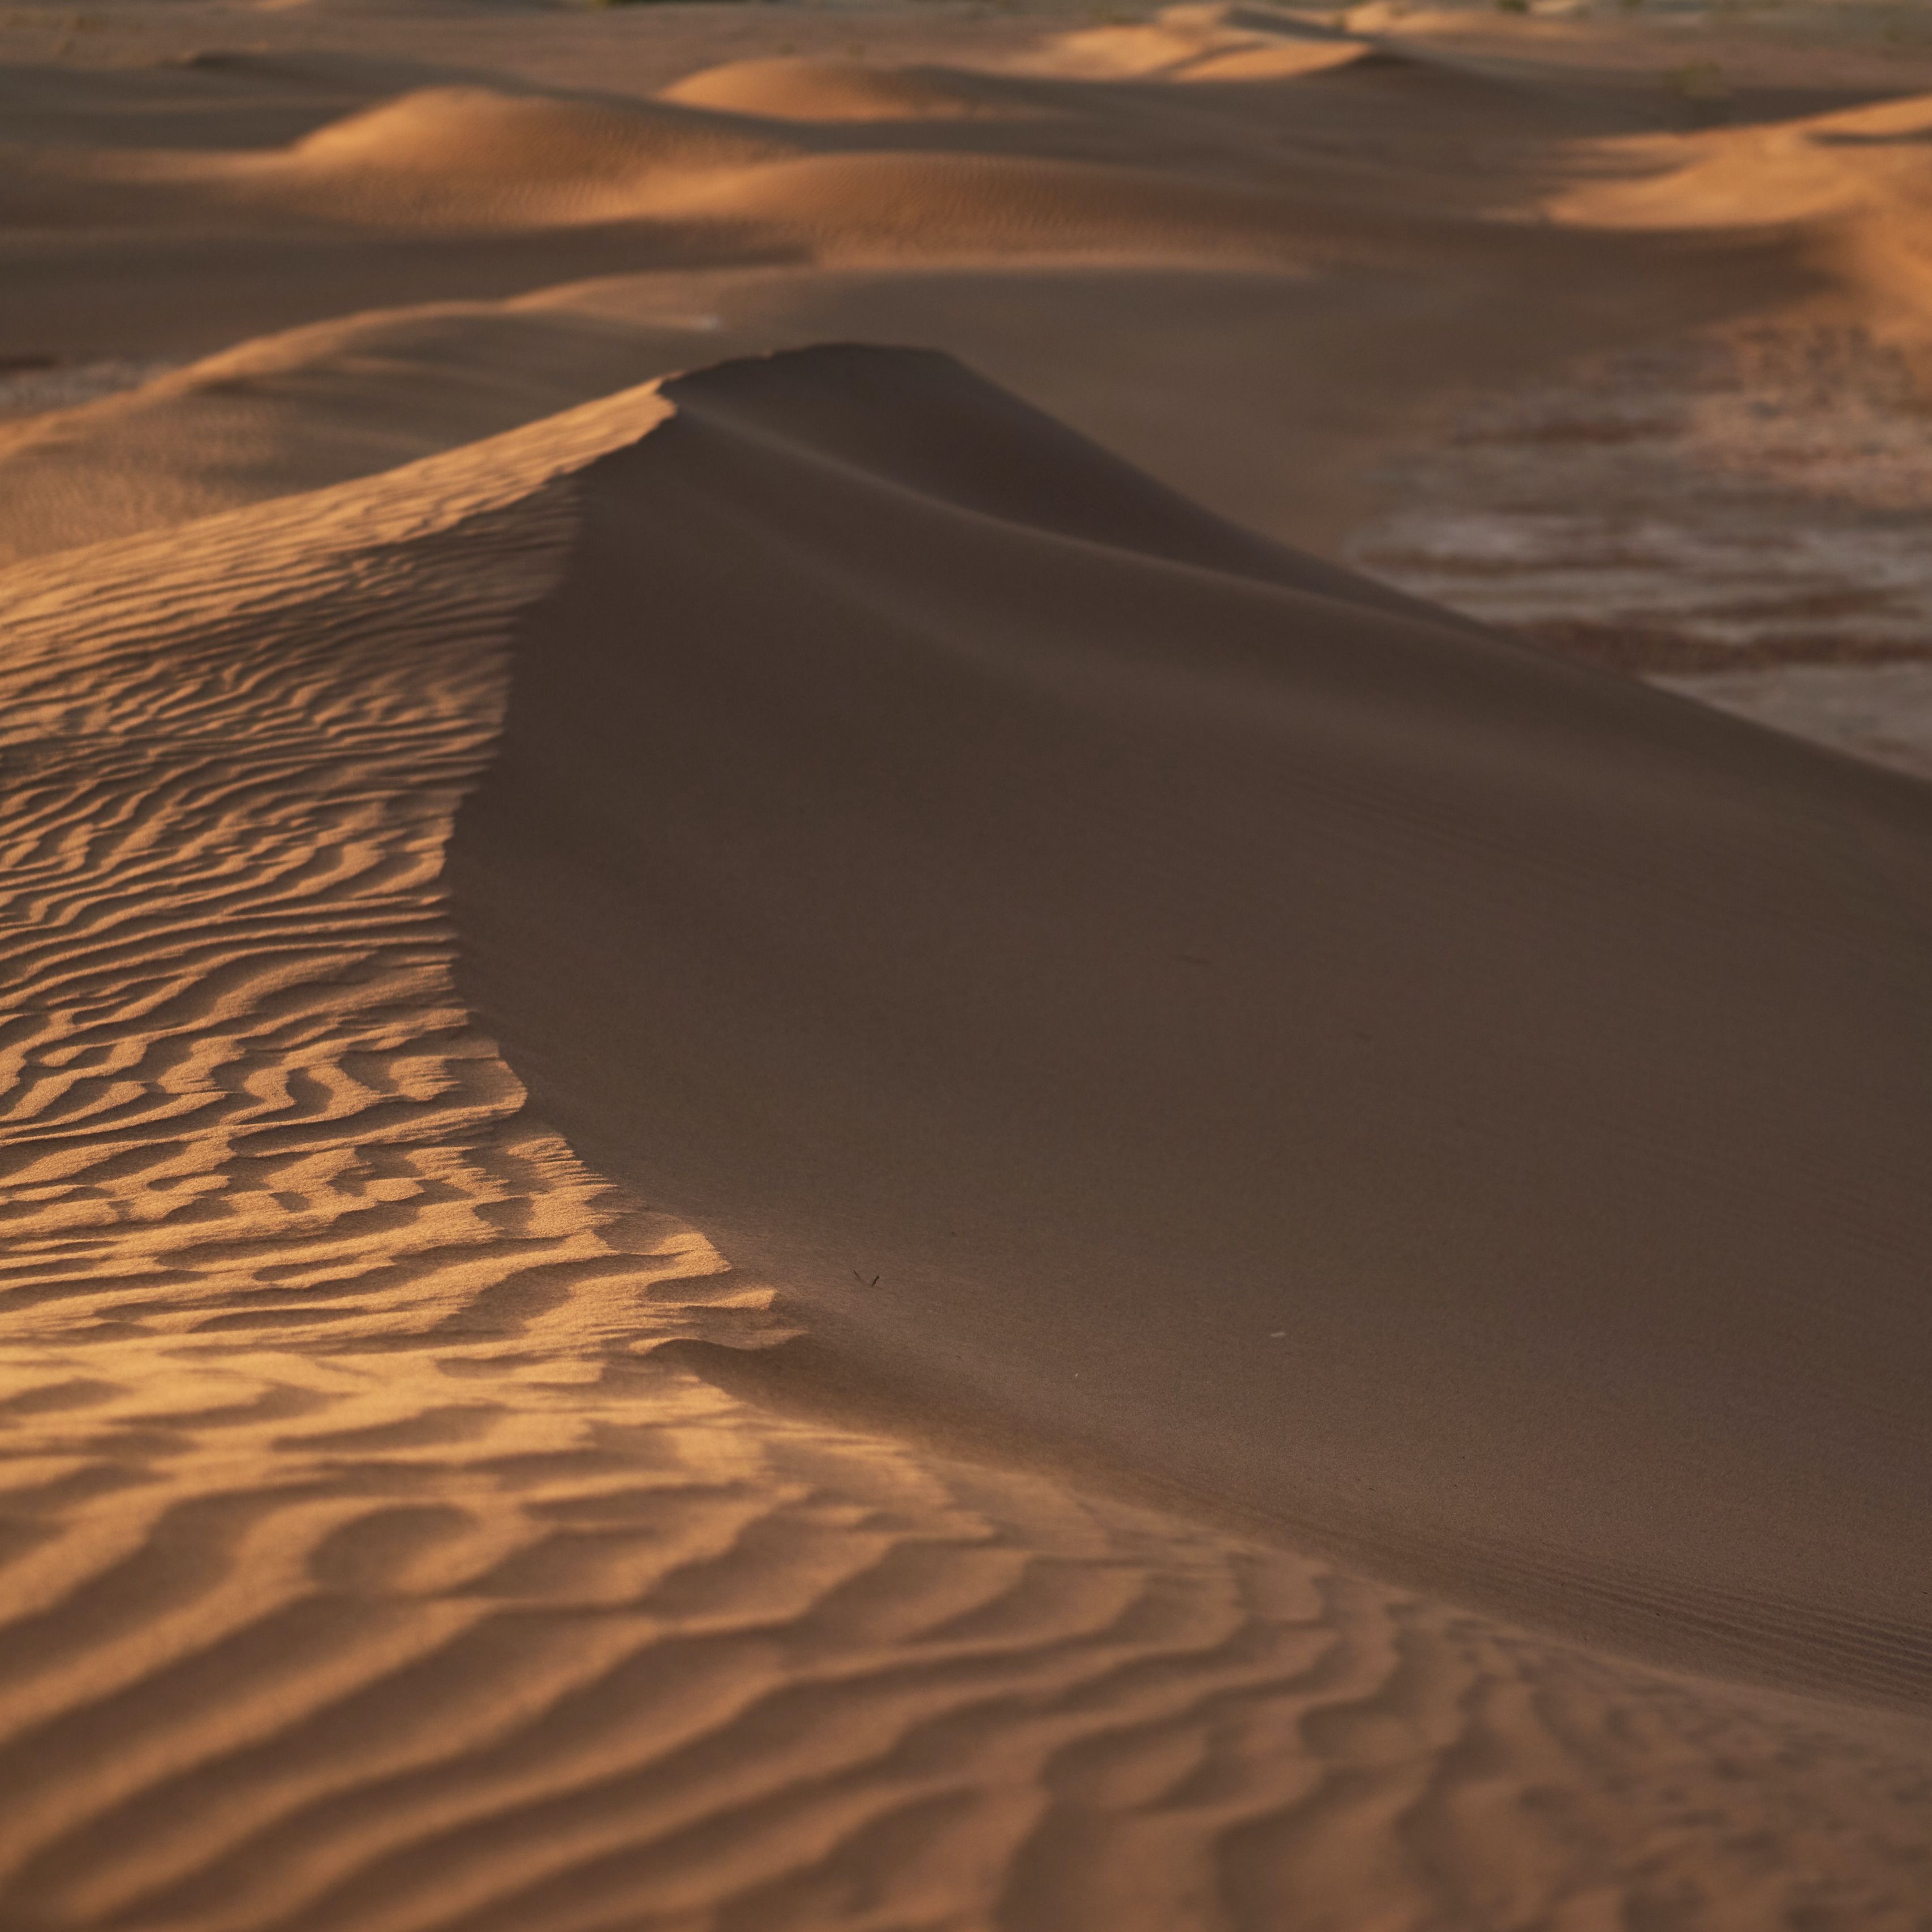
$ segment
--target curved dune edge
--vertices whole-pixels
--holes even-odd
[[[728,365],[664,386],[674,416],[585,476],[586,528],[563,584],[523,625],[505,746],[461,818],[452,859],[468,992],[548,1116],[604,1172],[693,1217],[735,1258],[777,1281],[828,1343],[916,1388],[1266,1517],[1460,1596],[1706,1668],[1922,1705],[1932,1687],[1921,1508],[1932,1456],[1916,1384],[1929,1335],[1919,1284],[1932,1232],[1915,1172],[1928,1129],[1920,1004],[1932,886],[1932,806],[1920,787],[1478,633],[1216,521],[938,356],[830,348]]]
[[[1043,105],[1024,86],[997,76],[934,67],[882,70],[855,62],[782,56],[746,59],[704,69],[660,91],[659,100],[734,114],[800,122],[920,119],[1038,113]]]
[[[1844,1708],[1675,1678],[1584,1654],[1282,1551],[1040,1478],[739,1402],[674,1366],[668,1340],[754,1350],[783,1336],[766,1288],[730,1272],[694,1230],[628,1200],[524,1114],[520,1086],[454,998],[438,854],[500,714],[505,651],[522,614],[566,580],[585,518],[586,466],[668,422],[679,400],[640,391],[400,472],[4,573],[9,1024],[4,1628],[0,1654],[0,1917],[10,1928],[581,1932],[604,1926],[1255,1928],[1370,1912],[1452,1924],[1772,1922],[1801,1904],[1819,1926],[1907,1928],[1924,1912],[1922,1728]],[[1266,550],[1204,519],[1164,536],[1202,568],[1268,568]],[[1175,504],[1142,496],[1156,544]]]
[[[878,245],[885,214],[899,243],[932,252],[1038,252],[1047,245],[1181,249],[1191,224],[1202,250],[1268,259],[1316,246],[1385,259],[1414,250],[1430,226],[1500,248],[1547,247],[1546,227],[1633,246],[1642,234],[1699,233],[1711,246],[1789,253],[1794,265],[1880,286],[1905,263],[1923,280],[1925,98],[1907,97],[1712,128],[1660,130],[1601,100],[1590,107],[1424,51],[1213,7],[1169,8],[1156,21],[1059,34],[995,70],[790,57],[742,60],[696,71],[642,98],[370,69],[363,101],[285,143],[243,148],[18,150],[11,217],[36,225],[59,207],[70,224],[320,222],[324,229],[501,236],[627,223],[652,226],[665,262],[716,253],[750,260],[800,248],[836,257]],[[1363,142],[1352,123],[1376,107],[1409,123],[1398,143]]]
[[[1321,182],[1280,188],[1210,179],[1132,161],[998,152],[814,152],[786,131],[795,124],[711,113],[678,100],[603,102],[446,86],[416,90],[327,125],[286,149],[234,154],[141,154],[102,172],[279,213],[380,230],[489,232],[641,220],[710,224],[705,232],[741,238],[746,256],[784,244],[836,261],[912,252],[929,259],[1048,252],[1076,255],[1160,248],[1184,259],[1292,260],[1366,216],[1340,217],[1325,206]]]

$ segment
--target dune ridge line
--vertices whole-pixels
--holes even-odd
[[[4,1641],[0,1642],[0,1918],[23,1928],[200,1932],[586,1932],[602,1925],[961,1924],[1110,1932],[1380,1911],[1461,1922],[1806,1909],[1903,1932],[1919,1908],[1920,1721],[1636,1668],[1252,1538],[862,1424],[738,1399],[688,1366],[783,1356],[791,1325],[769,1276],[731,1268],[698,1228],[586,1167],[543,1121],[462,1000],[440,864],[452,812],[490,750],[513,646],[617,544],[638,568],[604,614],[644,626],[644,674],[675,643],[676,520],[637,514],[632,464],[667,455],[673,506],[714,500],[720,423],[784,490],[802,452],[819,489],[894,476],[928,520],[1107,573],[1144,547],[1130,601],[1233,592],[1299,624],[1365,616],[1455,649],[1523,653],[1427,627],[1399,600],[1208,519],[941,362],[852,348],[694,376],[367,481],[20,566],[4,574],[10,1070]],[[864,407],[910,387],[910,436],[881,447]],[[837,562],[796,543],[732,554],[742,566]],[[642,755],[704,720],[659,701]],[[1036,470],[952,468],[1019,440]],[[755,405],[771,380],[808,405],[802,422]]]
[[[1927,1335],[1917,1280],[1932,1234],[1912,1174],[1924,1134],[1928,825],[1922,786],[1474,629],[1220,523],[934,354],[834,346],[726,364],[665,386],[677,413],[584,476],[585,526],[565,581],[521,621],[504,746],[460,817],[452,860],[466,992],[538,1100],[596,1166],[703,1225],[733,1258],[784,1285],[806,1326],[858,1360],[1288,1522],[1431,1585],[1709,1667],[1917,1701],[1932,1666],[1916,1503],[1931,1447],[1912,1387]]]

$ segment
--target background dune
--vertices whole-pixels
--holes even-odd
[[[1052,112],[1052,98],[1007,78],[938,68],[914,68],[885,71],[853,62],[790,57],[736,62],[701,70],[662,89],[662,98],[726,112],[783,120],[838,122],[940,118],[979,114],[1009,118]]]
[[[1657,380],[1658,346],[1737,367],[1748,410],[1789,412],[1791,362],[1741,354],[1762,334],[1837,357],[1836,388],[1865,387],[1872,356],[1921,358],[1911,265],[1924,248],[1918,144],[1892,138],[1932,88],[1932,58],[1744,38],[1721,46],[1721,101],[1698,99],[1654,26],[1406,16],[1404,32],[1344,31],[1270,8],[1182,8],[1126,25],[897,14],[774,20],[673,9],[643,19],[466,13],[460,54],[435,21],[371,16],[349,52],[294,16],[251,15],[252,51],[208,46],[226,16],[189,7],[112,18],[118,34],[175,36],[174,63],[16,73],[16,215],[0,236],[0,338],[102,376],[161,358],[186,364],[150,394],[0,422],[0,556],[22,556],[373,471],[710,358],[832,338],[920,342],[949,350],[1229,517],[1558,640],[1681,670],[1698,590],[1727,571],[1710,473],[1729,459],[1700,431],[1608,520],[1610,550],[1652,506],[1694,534],[1667,573],[1690,593],[1663,611],[1612,588],[1594,638],[1568,624],[1574,583],[1538,584],[1564,547],[1535,514],[1588,518],[1596,474],[1557,475],[1520,438],[1502,485],[1444,469],[1494,395],[1533,379],[1600,421]],[[1412,533],[1448,494],[1508,526],[1493,585],[1444,575]],[[1787,558],[1802,533],[1760,497],[1742,520]],[[1793,592],[1814,600],[1856,588],[1827,562]]]

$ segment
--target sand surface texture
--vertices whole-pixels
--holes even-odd
[[[1192,7],[1118,20],[928,8],[120,5],[0,18],[0,1932],[1924,1932],[1932,1922],[1930,1036],[1932,593],[1922,537],[1931,488],[1932,47],[1854,4],[1729,26],[1692,15]]]

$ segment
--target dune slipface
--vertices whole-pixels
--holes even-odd
[[[950,1403],[1319,1538],[1418,1581],[1686,1664],[1910,1702],[1932,1691],[1927,1540],[1928,980],[1932,804],[1918,786],[1502,640],[1220,524],[936,355],[835,347],[726,366],[664,385],[669,419],[582,477],[582,530],[562,582],[522,622],[502,748],[461,818],[451,862],[467,994],[536,1100],[587,1157],[776,1282],[820,1349],[938,1409]]]

